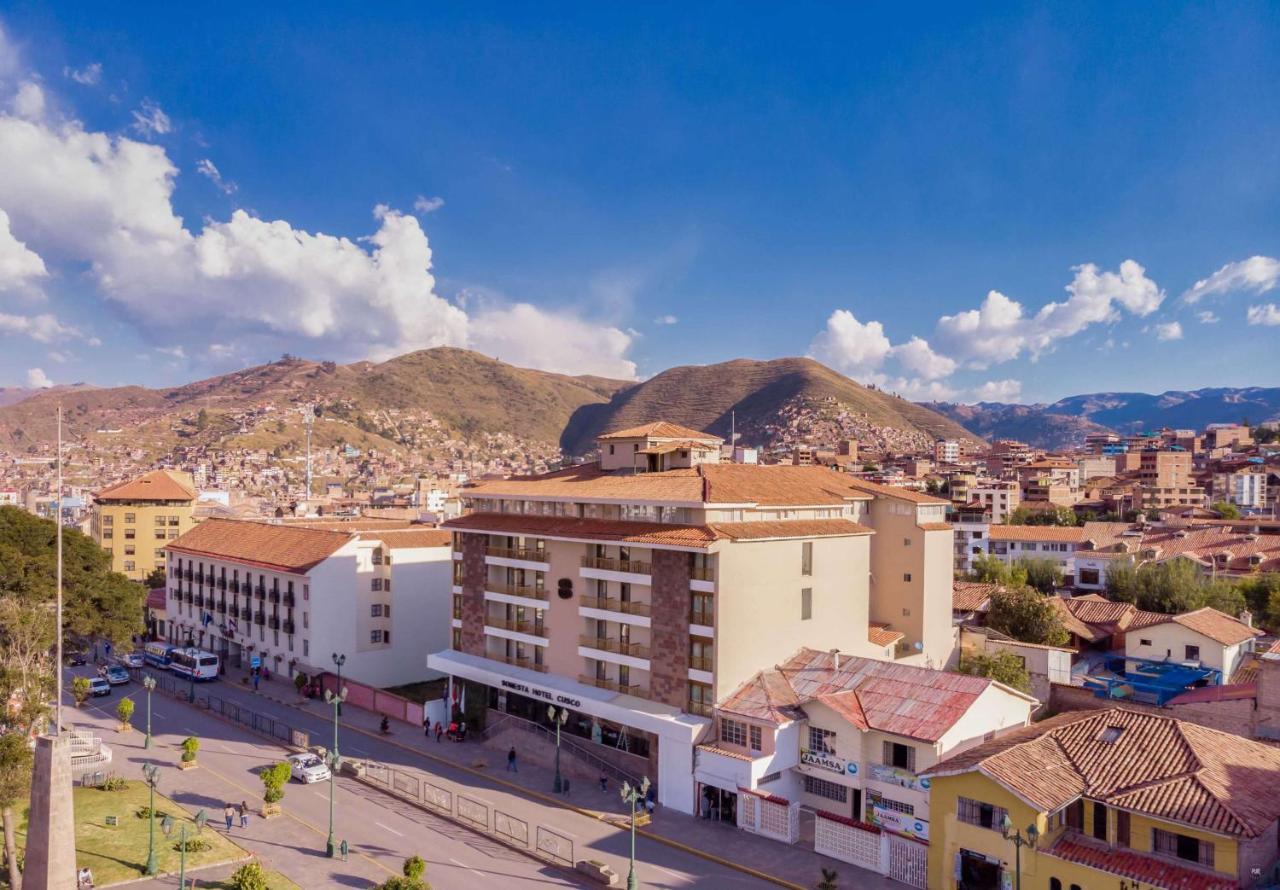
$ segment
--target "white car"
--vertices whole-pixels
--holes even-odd
[[[291,777],[305,784],[328,781],[332,775],[330,769],[319,756],[311,753],[301,753],[290,755],[287,759],[290,765]]]
[[[116,660],[121,665],[127,668],[142,668],[145,663],[142,653],[132,652],[125,655],[118,656]]]

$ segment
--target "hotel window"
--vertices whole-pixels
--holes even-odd
[[[309,655],[309,640],[304,638],[303,641],[303,653],[304,657]]]
[[[1156,853],[1197,863],[1210,867],[1214,866],[1214,844],[1197,838],[1158,829],[1153,829],[1152,849]]]
[[[163,529],[157,531],[155,531],[154,535],[155,539],[160,540],[165,540],[165,533]]]
[[[749,732],[750,748],[755,751],[762,751],[762,730],[760,726],[751,724],[748,728]]]
[[[804,775],[804,789],[806,793],[842,803],[847,803],[848,790],[846,786],[811,776]]]
[[[912,575],[909,573],[904,573],[903,578],[903,582],[910,583],[912,579]]]
[[[958,817],[961,822],[980,827],[998,831],[1003,830],[1003,821],[1007,813],[1002,807],[962,797],[958,800]]]
[[[161,526],[165,525],[166,517],[162,515],[156,515],[154,518],[154,524],[157,526]]]
[[[101,517],[102,523],[104,525],[113,525],[114,521],[114,516],[107,514]]]
[[[381,643],[383,640],[383,630],[371,630],[371,642],[377,644]]]
[[[133,571],[135,570],[135,563],[132,561],[125,561],[123,565],[126,572]]]
[[[1200,650],[1198,646],[1186,645],[1185,648],[1185,660],[1190,661],[1199,661],[1200,657]]]
[[[124,555],[135,555],[135,545],[130,544],[124,546]]]
[[[915,772],[915,749],[911,746],[885,740],[883,744],[883,764]]]
[[[102,536],[104,540],[109,540],[113,539],[113,530],[108,528],[103,531]]]
[[[457,651],[462,650],[462,632],[460,628],[453,628],[451,636],[451,648]]]
[[[127,524],[134,524],[136,517],[134,513],[126,513],[124,516],[124,522]]]
[[[382,579],[378,578],[373,578],[371,584],[371,589],[374,591],[382,591]]]
[[[136,536],[135,531],[131,529],[127,529],[124,534],[125,540],[134,540]]]
[[[371,617],[382,617],[382,604],[373,604],[371,607]]]
[[[720,723],[720,736],[721,740],[727,743],[738,746],[746,747],[746,729],[745,724],[739,721],[725,718],[721,718]]]
[[[1115,810],[1116,832],[1116,846],[1128,848],[1130,845],[1130,815],[1128,811],[1122,810]]]
[[[803,588],[801,591],[801,620],[810,620],[812,617],[812,588]]]
[[[802,559],[801,574],[805,576],[811,576],[813,572],[813,542],[807,541],[802,543]]]
[[[811,726],[809,726],[809,750],[814,753],[835,754],[835,744],[836,732]]]
[[[691,607],[690,624],[709,626],[714,625],[714,600],[711,594],[693,592],[691,596]]]

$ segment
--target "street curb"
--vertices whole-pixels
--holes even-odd
[[[102,888],[126,886],[165,879],[178,876],[179,872],[175,871],[158,871],[156,875],[144,876],[108,884],[94,885]],[[186,873],[190,875],[235,864],[247,862],[256,858],[252,852],[247,851],[245,856],[225,860],[200,866],[194,869],[187,869]]]

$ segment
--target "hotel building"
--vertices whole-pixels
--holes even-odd
[[[94,496],[91,523],[91,535],[98,544],[110,553],[112,570],[123,573],[131,579],[140,581],[157,568],[165,566],[164,549],[167,543],[190,530],[195,524],[194,509],[197,493],[189,474],[166,470],[157,470],[97,492]]]
[[[803,647],[941,669],[952,661],[957,639],[951,623],[952,530],[944,520],[947,501],[906,490],[873,484],[818,466],[721,464],[718,438],[660,422],[600,437],[600,461],[544,475],[481,483],[461,492],[466,513],[444,525],[454,533],[452,647],[428,656],[429,667],[488,688],[489,708],[545,723],[548,703],[570,709],[566,731],[596,743],[601,757],[656,781],[660,803],[684,812],[695,811],[694,747],[708,736],[715,704],[762,668],[782,662]]]
[[[220,656],[227,670],[248,669],[255,656],[272,672],[284,675],[333,671],[332,654],[345,654],[344,674],[372,686],[383,687],[423,680],[422,654],[447,645],[450,559],[449,532],[408,525],[390,529],[384,522],[366,531],[357,523],[318,523],[317,527],[210,518],[167,546],[168,601],[166,609],[166,638],[176,645],[190,643]]]

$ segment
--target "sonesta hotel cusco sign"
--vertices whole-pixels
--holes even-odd
[[[540,688],[532,687],[527,684],[502,678],[500,682],[502,687],[532,697],[536,697],[572,708],[580,709],[582,704],[580,699],[575,698]]]

